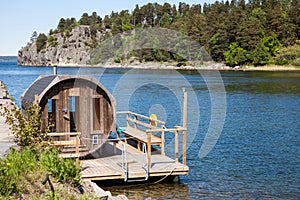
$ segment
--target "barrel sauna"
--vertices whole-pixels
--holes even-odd
[[[26,109],[32,102],[38,102],[41,108],[42,119],[43,123],[41,128],[44,129],[51,123],[51,132],[57,133],[74,132],[80,132],[80,145],[85,147],[87,149],[85,153],[81,152],[81,156],[93,155],[94,158],[100,152],[97,152],[107,139],[110,133],[115,131],[116,125],[116,107],[114,98],[107,89],[100,84],[98,80],[93,77],[87,76],[55,75],[48,76],[41,76],[25,91],[21,97],[21,103],[22,109]]]

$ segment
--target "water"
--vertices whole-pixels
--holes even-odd
[[[93,74],[106,87],[113,93],[117,100],[117,110],[130,110],[147,115],[157,113],[158,117],[166,121],[168,127],[181,124],[181,100],[182,88],[185,87],[189,94],[188,126],[189,130],[187,160],[190,170],[189,175],[180,177],[180,183],[141,184],[125,186],[105,187],[104,189],[112,191],[113,195],[124,194],[131,199],[145,199],[150,197],[154,199],[288,199],[300,199],[300,72],[221,72],[222,79],[226,90],[226,116],[222,133],[213,149],[203,158],[199,158],[199,151],[209,127],[212,118],[216,117],[211,109],[213,101],[205,81],[197,72],[181,72],[146,70],[132,71],[120,69],[59,68],[58,74]],[[0,63],[0,79],[6,83],[11,94],[19,106],[19,97],[32,82],[40,75],[52,74],[52,68],[44,67],[21,67],[13,63]],[[167,134],[167,154],[172,157],[172,136]],[[208,74],[212,81],[217,81],[215,74]],[[222,98],[221,91],[215,94],[214,98]]]

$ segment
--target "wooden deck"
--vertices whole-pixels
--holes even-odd
[[[117,139],[107,140],[103,144],[92,156],[97,158],[93,159],[81,160],[80,164],[82,167],[81,175],[82,179],[91,180],[124,180],[124,182],[139,181],[146,181],[153,177],[163,177],[183,175],[188,175],[189,168],[186,164],[186,135],[187,131],[186,124],[187,97],[185,91],[184,95],[183,124],[184,125],[171,128],[165,128],[165,122],[142,115],[128,111],[124,112],[119,112],[119,114],[125,114],[127,127],[123,128],[117,129]],[[174,159],[171,158],[165,155],[165,134],[173,134],[174,138]],[[79,137],[80,133],[76,133],[76,151],[75,155],[78,164],[79,154],[79,147],[80,141]],[[182,163],[179,162],[179,138],[182,138]],[[68,143],[55,142],[60,145]],[[182,137],[178,137],[181,132]]]
[[[125,173],[122,167],[122,144],[124,142],[119,142],[116,146],[116,153],[114,156],[114,147],[112,143],[108,143],[103,146],[102,153],[103,156],[100,158],[88,160],[81,160],[80,164],[83,168],[81,173],[82,179],[89,180],[120,180],[125,179]],[[152,154],[151,157],[151,166],[149,172],[149,177],[161,177],[168,176],[187,175],[189,170],[188,166],[176,162],[172,159],[167,156],[159,154]],[[129,145],[126,145],[126,154],[128,166],[128,180],[145,179],[147,174],[145,169],[143,167],[146,161],[144,153]]]

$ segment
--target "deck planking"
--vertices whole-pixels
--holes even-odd
[[[81,173],[82,179],[91,180],[101,180],[124,179],[124,172],[122,168],[122,156],[121,152],[122,146],[120,141],[116,146],[117,150],[116,155],[112,155],[112,144],[105,144],[102,152],[102,156],[96,159],[82,160],[80,163],[83,169]],[[149,174],[150,177],[156,177],[172,175],[172,176],[183,175],[187,175],[189,170],[188,166],[184,165],[181,163],[176,163],[174,160],[167,156],[159,154],[152,154],[151,157],[151,166]],[[131,145],[126,145],[127,158],[128,166],[128,179],[141,179],[146,177],[146,171],[142,168],[142,164],[146,162],[145,154],[139,151],[135,148],[130,146]]]

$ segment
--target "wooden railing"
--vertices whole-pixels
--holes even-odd
[[[147,116],[146,116],[129,111],[124,111],[120,112],[117,112],[117,114],[126,114],[127,127],[130,127],[140,129],[139,126],[139,125],[148,129],[155,129],[158,127],[163,127],[165,126],[165,122],[157,119],[153,119]],[[153,125],[154,124],[156,125]]]
[[[47,135],[50,137],[56,137],[71,136],[75,136],[75,140],[61,140],[57,141],[55,140],[51,142],[51,145],[56,146],[62,146],[75,145],[75,152],[76,164],[77,168],[79,165],[79,150],[80,140],[79,136],[82,134],[79,132],[63,132],[61,133],[48,133]]]
[[[165,153],[165,132],[170,132],[174,133],[175,145],[174,144],[175,152],[174,158],[175,156],[175,162],[178,163],[179,159],[179,133],[182,132],[183,143],[183,152],[182,156],[183,160],[183,164],[186,165],[186,133],[187,129],[181,126],[174,126],[174,128],[165,128],[165,122],[142,115],[128,111],[124,112],[119,112],[116,114],[126,114],[126,119],[127,127],[138,129],[144,131],[147,137],[147,140],[143,142],[145,142],[147,146],[148,162],[149,168],[150,170],[151,162],[151,150],[152,142],[151,140],[153,133],[160,133],[161,143],[160,148],[161,146],[161,154],[164,155]],[[150,122],[148,123],[140,121],[140,119],[145,120]],[[157,127],[153,125],[153,122],[156,122]]]
[[[151,164],[151,148],[152,144],[151,140],[153,133],[161,133],[160,137],[161,139],[161,154],[164,155],[165,153],[164,145],[165,139],[165,132],[173,132],[175,140],[175,162],[178,163],[179,159],[179,132],[182,132],[182,144],[183,146],[182,151],[183,164],[186,165],[186,147],[187,125],[187,93],[184,88],[183,97],[183,110],[182,114],[183,124],[182,126],[174,126],[174,128],[169,129],[165,127],[165,122],[157,119],[153,119],[147,116],[142,115],[128,111],[122,112],[117,112],[117,114],[126,114],[126,120],[127,126],[132,128],[139,129],[145,132],[147,136],[147,141],[142,141],[147,144],[148,164],[148,170],[150,170]]]
[[[182,132],[182,136],[183,140],[182,144],[183,146],[183,155],[182,153],[183,164],[186,165],[186,133],[187,129],[183,127],[179,126],[174,126],[174,128],[155,129],[148,130],[146,131],[147,135],[147,143],[148,163],[151,163],[151,134],[154,132],[162,132],[163,136],[165,132],[173,132],[175,141],[174,142],[175,156],[174,154],[175,159],[175,163],[178,163],[179,159],[179,132]]]
[[[153,119],[147,116],[146,116],[129,111],[125,111],[123,112],[117,112],[117,114],[125,114],[126,116],[126,128],[133,128],[134,130],[138,130],[144,132],[144,136],[140,137],[136,137],[138,144],[138,150],[142,150],[140,148],[140,142],[147,143],[147,138],[145,137],[147,133],[147,130],[151,130],[155,129],[160,131],[155,131],[156,133],[160,133],[160,137],[159,135],[152,135],[155,137],[159,138],[160,140],[161,154],[163,155],[165,154],[164,147],[165,136],[164,135],[165,122],[157,119]],[[125,135],[128,131],[124,131]],[[126,143],[126,138],[125,141]]]

